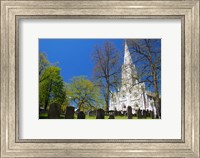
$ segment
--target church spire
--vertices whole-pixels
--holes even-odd
[[[125,39],[124,54],[124,64],[122,66],[122,86],[130,86],[135,84],[135,82],[139,82],[137,80],[137,72],[134,64],[133,64],[131,55],[129,50],[128,47],[127,41]]]
[[[132,64],[132,60],[129,50],[127,43],[127,40],[125,40],[124,54],[124,65],[128,65]]]

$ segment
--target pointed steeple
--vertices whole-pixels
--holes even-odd
[[[124,54],[124,65],[129,65],[133,63],[132,60],[129,50],[126,39],[125,41]]]
[[[125,39],[124,54],[124,64],[122,66],[122,88],[123,86],[128,87],[135,84],[136,81],[137,83],[137,72],[134,64],[133,64],[131,55],[129,50],[128,47],[127,41]]]

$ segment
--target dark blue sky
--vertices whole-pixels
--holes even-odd
[[[92,72],[93,69],[92,54],[94,50],[94,45],[100,45],[101,47],[106,40],[104,39],[39,39],[39,50],[40,54],[42,52],[46,53],[47,57],[50,62],[50,63],[54,63],[58,62],[61,69],[61,75],[63,78],[65,82],[69,82],[72,77],[77,76],[86,76],[90,79]],[[120,39],[106,39],[112,42],[116,46],[118,50],[123,51],[124,47],[124,40]]]
[[[118,51],[120,51],[123,56],[124,50],[124,39],[39,39],[39,52],[42,53],[42,52],[46,54],[48,59],[52,64],[54,63],[58,63],[58,65],[61,69],[61,75],[63,78],[65,82],[69,83],[72,77],[77,76],[87,76],[88,79],[91,79],[92,72],[93,70],[94,64],[92,60],[92,54],[94,50],[95,45],[102,47],[105,42],[108,41],[113,43]],[[161,46],[161,40],[157,40],[157,44],[155,44],[154,48],[158,47],[159,49]],[[147,84],[146,86],[147,89],[152,90],[152,87],[147,88]],[[139,67],[140,63],[139,63],[135,65]],[[159,92],[161,87],[159,85]],[[123,57],[122,60],[120,61],[123,61]]]

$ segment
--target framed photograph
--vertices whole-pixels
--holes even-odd
[[[161,59],[161,39],[39,39],[39,119],[60,119],[64,118],[69,119],[131,119],[135,118],[140,119],[161,119]],[[58,60],[56,64],[51,63],[48,58],[49,58],[53,61]],[[152,48],[148,52],[148,46]],[[54,52],[59,51],[60,55]],[[152,74],[156,74],[153,78]],[[155,65],[154,69],[151,68]]]
[[[199,52],[199,0],[173,1],[111,1],[83,1],[15,0],[1,0],[1,107],[1,157],[179,157],[200,158],[199,115]]]

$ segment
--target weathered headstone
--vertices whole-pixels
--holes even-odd
[[[75,114],[76,112],[77,116],[80,111],[80,109],[76,109],[78,110],[75,110]]]
[[[151,118],[154,119],[154,111],[151,111],[150,114]]]
[[[155,118],[158,119],[159,119],[159,117],[157,113],[156,114]]]
[[[121,115],[120,114],[120,112],[116,111],[115,110],[115,114],[114,112],[115,116]]]
[[[137,114],[137,118],[140,119],[142,118],[141,110],[139,109],[138,108]]]
[[[66,108],[65,119],[74,119],[74,110],[75,108],[71,106],[67,106]]]
[[[96,119],[104,119],[105,117],[105,113],[103,109],[98,109],[96,113]]]
[[[39,114],[43,114],[47,112],[44,108],[45,107],[39,107]]]
[[[127,112],[125,111],[123,111],[123,116],[126,116]]]
[[[146,119],[147,115],[147,111],[145,110],[143,110],[143,113],[142,117]]]
[[[147,108],[146,113],[146,117],[150,117],[150,112]]]
[[[110,114],[109,117],[109,119],[115,119],[115,116],[112,114]]]
[[[128,106],[127,111],[128,119],[132,119],[132,107],[130,106]]]
[[[60,105],[56,103],[51,103],[53,104],[50,104],[48,112],[48,119],[59,119],[60,118],[61,110],[61,106]]]
[[[85,119],[85,113],[82,111],[80,111],[77,116],[77,119]]]

